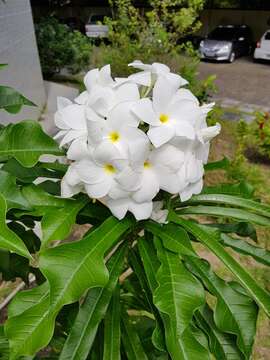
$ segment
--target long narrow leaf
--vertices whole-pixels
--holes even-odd
[[[90,289],[84,302],[79,311],[67,340],[60,355],[59,360],[67,360],[78,359],[82,360],[86,359],[94,341],[100,321],[104,318],[106,312],[113,292],[115,288],[121,271],[123,267],[123,263],[126,251],[126,244],[119,249],[117,251],[108,263],[108,267],[110,274],[109,280],[107,284],[104,288],[98,288]]]
[[[257,303],[270,317],[270,298],[269,293],[262,289],[247,271],[229,254],[225,250],[223,246],[219,243],[219,239],[214,237],[212,232],[209,232],[207,227],[202,226],[197,224],[193,222],[179,217],[174,213],[169,213],[170,220],[182,226],[189,232],[192,234],[205,245],[225,264],[248,291]]]

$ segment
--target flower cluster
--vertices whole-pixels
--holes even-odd
[[[86,90],[77,97],[74,103],[64,98],[58,98],[58,110],[55,115],[55,123],[60,130],[56,137],[62,138],[60,146],[68,146],[67,157],[72,161],[63,179],[61,188],[63,197],[70,197],[79,192],[86,192],[92,199],[100,199],[119,220],[129,211],[139,220],[149,218],[153,210],[153,200],[161,190],[171,194],[179,194],[181,201],[186,201],[194,194],[200,193],[203,185],[203,164],[207,162],[210,140],[220,132],[219,124],[207,128],[206,115],[212,109],[213,104],[200,106],[196,97],[187,89],[182,87],[188,83],[181,76],[171,73],[167,66],[159,63],[148,65],[136,61],[128,65],[141,70],[127,78],[112,78],[109,65],[89,71],[84,78]],[[151,215],[158,221],[163,217],[161,207],[158,203],[158,214]]]

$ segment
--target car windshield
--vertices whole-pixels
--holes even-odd
[[[218,40],[231,40],[235,38],[236,31],[235,28],[231,27],[219,27],[217,28],[211,32],[210,33],[208,37],[209,39]]]
[[[89,22],[89,23],[96,24],[100,22],[103,22],[104,21],[104,17],[107,15],[94,15],[90,17]]]
[[[267,32],[265,35],[265,40],[270,40],[270,32]]]

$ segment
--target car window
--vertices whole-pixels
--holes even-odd
[[[236,29],[232,27],[219,27],[215,29],[208,35],[209,40],[210,39],[217,40],[233,40],[236,36]]]
[[[267,32],[265,35],[265,40],[270,40],[270,32]]]
[[[91,17],[90,15],[89,23],[96,24],[100,22],[102,23],[104,21],[104,17],[107,15],[92,15]]]

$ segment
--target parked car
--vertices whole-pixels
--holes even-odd
[[[70,17],[66,18],[63,18],[61,22],[66,24],[72,31],[76,30],[82,33],[84,33],[85,32],[84,25],[83,21],[76,17]]]
[[[87,23],[85,26],[85,32],[88,37],[93,38],[106,38],[108,35],[108,26],[104,24],[104,18],[110,16],[110,14],[108,13],[97,13],[95,14],[91,14]]]
[[[270,30],[267,30],[263,35],[261,39],[257,43],[256,48],[254,54],[254,59],[257,60],[261,59],[264,60],[270,60]]]
[[[213,30],[205,39],[201,41],[199,49],[202,58],[207,59],[212,59],[220,61],[228,61],[232,63],[236,59],[234,58],[249,54],[252,48],[252,39],[251,32],[250,28],[246,25],[220,25]]]

